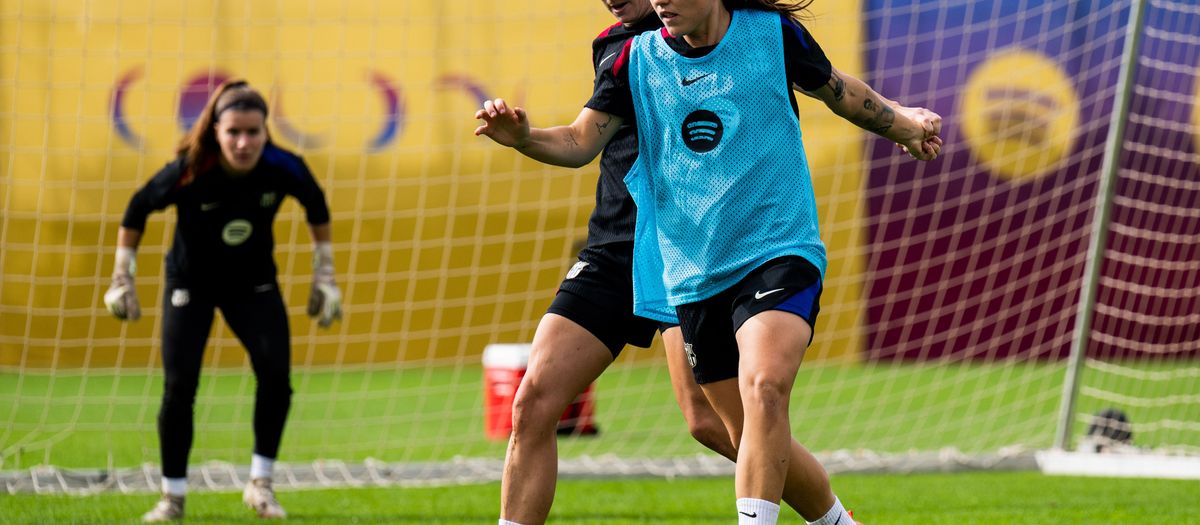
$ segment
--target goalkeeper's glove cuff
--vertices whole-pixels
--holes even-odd
[[[313,266],[314,273],[332,275],[334,271],[333,249],[332,242],[328,241],[319,241],[314,243]]]
[[[117,246],[111,285],[104,295],[104,302],[107,309],[117,318],[123,320],[136,320],[140,318],[141,310],[137,296],[133,278],[136,271],[136,251],[133,247]]]
[[[136,257],[136,248],[124,246],[118,246],[116,250],[113,274],[114,277],[121,275],[134,276],[137,270]]]
[[[328,241],[319,241],[314,244],[313,266],[314,278],[307,310],[308,315],[317,318],[319,326],[324,327],[330,326],[334,320],[341,319],[341,293],[335,282],[332,243]]]

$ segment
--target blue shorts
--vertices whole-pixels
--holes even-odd
[[[819,301],[822,290],[820,271],[803,257],[785,256],[765,263],[735,285],[707,299],[676,307],[686,351],[697,383],[704,384],[737,377],[740,358],[735,334],[748,319],[759,313],[770,310],[788,311],[804,319],[814,331],[819,309]]]

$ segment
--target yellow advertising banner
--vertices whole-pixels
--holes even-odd
[[[139,251],[137,285],[146,316],[136,323],[120,323],[105,312],[101,298],[108,285],[118,226],[130,195],[166,163],[217,82],[243,77],[268,96],[272,140],[303,155],[327,194],[332,211],[338,277],[346,297],[345,320],[328,331],[319,330],[302,314],[309,284],[311,247],[300,207],[286,203],[275,225],[276,257],[293,333],[293,361],[297,366],[380,362],[476,360],[486,343],[528,341],[586,233],[598,169],[596,163],[577,170],[546,166],[472,135],[474,111],[486,97],[503,97],[528,109],[535,126],[571,122],[591,93],[590,39],[614,21],[597,2],[362,1],[258,2],[218,0],[203,2],[58,0],[0,0],[0,278],[0,367],[154,367],[159,347],[162,262],[174,228],[174,211],[152,215]],[[862,135],[816,102],[800,96],[801,120],[831,259],[813,356],[855,355],[860,347]],[[861,70],[859,2],[820,2],[808,24],[838,68],[857,74]],[[219,365],[245,362],[241,346],[217,317],[207,359]]]

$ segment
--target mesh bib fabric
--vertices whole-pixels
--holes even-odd
[[[634,278],[636,314],[663,320],[674,317],[674,306],[703,300],[727,289],[763,263],[788,254],[804,257],[825,274],[826,252],[819,235],[816,205],[798,121],[792,110],[785,70],[779,14],[750,10],[736,10],[724,38],[706,57],[685,58],[668,47],[660,31],[638,35],[631,46],[629,77],[639,131],[639,159],[624,179],[639,209],[635,233]]]

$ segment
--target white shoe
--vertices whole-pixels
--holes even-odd
[[[184,514],[184,496],[171,495],[164,493],[153,508],[142,516],[142,521],[149,523],[170,521],[182,519]]]
[[[286,512],[277,500],[272,488],[271,479],[267,478],[256,478],[251,480],[244,489],[243,502],[250,508],[254,510],[260,518],[269,519],[281,519],[286,517]]]

